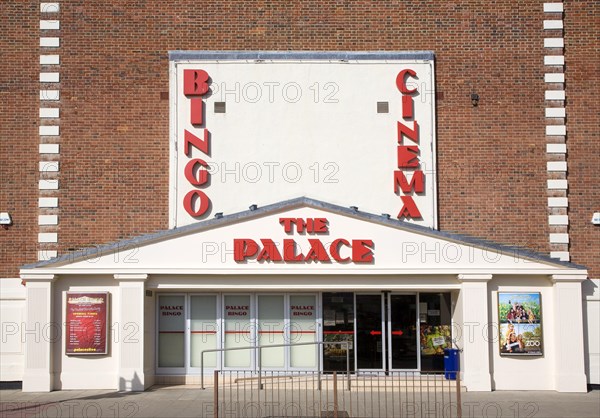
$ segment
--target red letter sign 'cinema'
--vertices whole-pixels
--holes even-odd
[[[398,89],[402,94],[402,117],[404,121],[412,120],[412,127],[399,121],[397,123],[397,139],[398,143],[397,152],[397,166],[399,170],[394,170],[394,193],[398,194],[402,192],[401,198],[403,205],[397,216],[400,219],[407,218],[420,219],[422,216],[413,198],[412,193],[423,193],[424,189],[425,177],[420,165],[419,156],[420,152],[419,145],[419,127],[414,110],[414,95],[418,93],[418,88],[408,88],[406,83],[408,77],[416,78],[416,72],[411,69],[404,69],[397,74],[396,83]],[[412,176],[410,182],[406,176],[406,172],[412,172]],[[404,142],[405,137],[410,140],[409,144]]]

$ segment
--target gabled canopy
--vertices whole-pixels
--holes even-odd
[[[362,274],[427,275],[470,274],[534,274],[538,275],[561,274],[587,275],[585,268],[572,263],[562,262],[524,249],[500,245],[467,236],[438,231],[383,216],[370,214],[303,197],[255,209],[204,221],[184,227],[159,232],[94,248],[89,248],[46,261],[23,266],[21,272],[22,276],[33,274],[167,274],[171,275],[238,274]],[[282,218],[306,220],[320,218],[328,220],[325,228],[322,221],[316,221],[315,229],[320,225],[321,233],[298,232],[296,226],[286,233]],[[294,249],[286,250],[294,240]],[[285,261],[291,257],[302,261]]]

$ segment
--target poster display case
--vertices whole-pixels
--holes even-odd
[[[498,292],[498,308],[499,328],[500,354],[503,356],[543,356],[543,349],[542,316],[541,297],[541,293],[502,292]]]
[[[66,297],[66,334],[65,353],[70,356],[93,355],[100,355],[108,353],[108,343],[107,339],[108,321],[108,311],[109,296],[108,292],[87,292],[85,293],[67,292]]]

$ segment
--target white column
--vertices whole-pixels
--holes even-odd
[[[26,281],[26,309],[24,329],[21,334],[25,344],[25,364],[22,389],[25,392],[49,392],[53,390],[54,382],[54,371],[52,361],[52,344],[60,338],[61,329],[60,324],[53,322],[53,287],[54,275],[32,275],[21,275],[22,279]]]
[[[462,274],[457,277],[461,283],[461,293],[463,309],[463,364],[461,368],[463,381],[468,391],[491,391],[491,384],[489,346],[492,342],[487,337],[489,330],[488,281],[492,279],[492,274]]]
[[[144,302],[146,274],[115,274],[114,278],[119,281],[120,295],[119,318],[119,336],[118,385],[119,391],[145,391],[144,362]]]
[[[556,351],[555,378],[555,389],[559,392],[587,392],[587,381],[585,373],[583,314],[582,297],[582,281],[586,279],[586,275],[552,275],[552,281],[554,285],[554,317],[555,339],[553,343]]]

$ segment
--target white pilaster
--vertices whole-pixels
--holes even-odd
[[[53,321],[53,287],[54,275],[23,275],[20,277],[26,281],[26,312],[25,327],[22,332],[25,345],[25,364],[22,388],[23,392],[49,392],[53,390],[54,372],[52,361],[52,346],[56,338],[60,338],[61,329],[60,324]]]
[[[583,331],[582,281],[586,279],[586,275],[553,275],[551,280],[554,284],[555,338],[554,345],[556,350],[555,379],[555,389],[559,392],[587,392],[587,381],[585,373],[584,340]]]
[[[488,282],[493,276],[486,274],[462,274],[457,277],[461,283],[462,306],[464,306],[463,317],[464,334],[463,341],[463,354],[464,364],[462,368],[463,382],[468,391],[491,391],[491,383],[489,347],[493,342],[488,340],[483,334],[483,330],[489,329]]]
[[[122,331],[126,329],[128,338],[119,340],[120,346],[118,364],[118,385],[119,391],[145,391],[144,361],[144,311],[145,281],[149,276],[145,274],[115,274],[114,278],[119,281],[120,295],[120,326]]]

